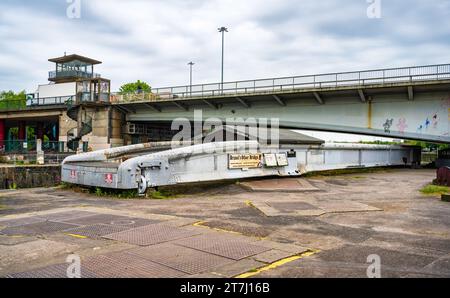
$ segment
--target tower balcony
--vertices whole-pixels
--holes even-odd
[[[89,79],[100,78],[101,76],[100,74],[96,73],[88,72],[77,70],[65,70],[63,71],[50,71],[49,74],[49,81],[57,82],[64,81],[74,81],[80,79]]]

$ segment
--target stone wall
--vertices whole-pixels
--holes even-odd
[[[17,188],[47,187],[59,185],[61,180],[61,167],[58,165],[50,165],[40,166],[36,165],[20,166],[0,165],[0,189]]]

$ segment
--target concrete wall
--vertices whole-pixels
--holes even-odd
[[[40,166],[34,165],[32,166],[4,166],[0,167],[0,189],[5,189],[12,188],[14,184],[18,188],[47,187],[59,185],[61,180],[61,167],[58,165],[52,165]]]
[[[68,96],[72,96],[76,94],[76,82],[71,82],[69,83],[52,84],[44,85],[39,85],[38,90],[39,98],[55,97]]]
[[[123,145],[122,130],[124,116],[121,113],[110,107],[101,107],[99,108],[88,108],[87,112],[92,118],[92,132],[82,138],[82,140],[89,143],[89,149],[94,151],[97,150],[106,149]]]

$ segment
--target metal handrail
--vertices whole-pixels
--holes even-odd
[[[71,77],[90,78],[100,78],[101,76],[100,74],[78,70],[65,70],[63,71],[49,71],[49,77],[50,79],[59,78]]]
[[[0,100],[0,111],[9,111],[24,110],[29,109],[35,107],[49,106],[58,105],[66,105],[70,102],[75,101],[75,96],[61,96],[57,97],[48,97],[40,98],[36,97],[36,98],[33,97],[25,99],[17,100]]]
[[[431,65],[410,67],[392,68],[348,72],[330,73],[285,77],[250,80],[235,81],[220,83],[214,83],[176,86],[157,88],[152,88],[150,100],[162,100],[166,99],[171,100],[178,98],[192,98],[214,96],[219,96],[242,95],[263,92],[273,92],[294,90],[308,88],[320,88],[350,86],[365,86],[371,84],[383,84],[403,82],[450,79],[450,64]],[[129,96],[116,93],[112,93],[120,103],[121,98],[128,102]]]

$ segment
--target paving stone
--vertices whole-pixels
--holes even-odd
[[[68,278],[67,274],[67,270],[70,264],[68,263],[64,263],[62,264],[57,264],[37,269],[24,272],[11,274],[5,277],[12,278]],[[80,278],[92,278],[97,277],[96,275],[85,268],[81,267]]]
[[[85,268],[99,277],[104,278],[160,278],[164,277],[166,278],[181,277],[185,275],[185,273],[151,261],[133,254],[130,254],[126,252],[117,252],[109,254],[90,257],[82,261],[82,268]]]
[[[256,255],[251,258],[255,259],[257,261],[269,264],[282,259],[292,256],[293,254],[289,252],[278,250],[270,250]]]
[[[320,190],[304,179],[298,178],[286,178],[284,179],[266,179],[257,181],[253,181],[243,182],[239,184],[246,189],[255,192],[301,192],[318,191]]]
[[[109,224],[112,222],[117,222],[129,220],[132,219],[129,217],[116,215],[108,214],[96,214],[94,215],[86,216],[78,218],[76,218],[65,220],[59,220],[62,222],[84,226],[98,224]]]
[[[109,239],[125,242],[132,244],[139,245],[143,246],[156,244],[178,239],[188,237],[199,234],[198,233],[180,228],[170,226],[163,224],[152,224],[150,225],[144,226],[116,233],[109,234],[104,236],[104,238]]]
[[[233,260],[193,249],[168,243],[155,245],[129,250],[128,253],[133,254],[168,267],[190,274],[196,274],[208,272],[219,266],[234,262]]]
[[[121,226],[117,226],[101,224],[95,224],[97,225],[84,226],[66,230],[63,233],[83,236],[95,239],[102,239],[102,236],[106,236],[105,235],[123,231],[131,228],[129,228]]]
[[[46,221],[45,222],[41,222],[27,225],[11,227],[6,228],[0,231],[1,234],[8,235],[34,235],[43,234],[61,231],[76,227],[76,225],[58,222]]]
[[[219,236],[211,237],[211,235],[199,235],[201,236],[192,237],[176,241],[174,243],[184,246],[225,257],[236,260],[238,260],[269,250],[269,248],[252,244],[250,241],[236,240],[229,237]]]
[[[282,251],[290,253],[293,255],[296,254],[300,254],[305,252],[308,251],[308,248],[301,246],[293,244],[281,243],[273,241],[267,240],[260,240],[256,242],[255,243],[255,244],[267,247],[273,249]]]
[[[233,263],[222,266],[216,269],[211,273],[216,274],[217,274],[223,277],[231,278],[240,274],[248,272],[254,269],[256,269],[265,266],[266,264],[253,259],[243,259]]]
[[[61,212],[51,213],[40,215],[39,216],[46,219],[46,220],[55,221],[65,221],[83,217],[96,215],[96,213],[85,211],[78,210],[74,210],[72,211],[67,211]]]
[[[19,226],[36,223],[42,222],[46,221],[46,219],[42,217],[36,216],[31,216],[29,217],[24,217],[15,219],[5,220],[0,221],[0,226],[9,227],[14,227]]]

